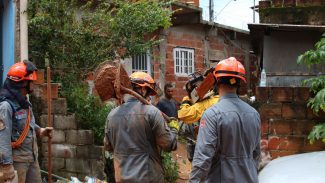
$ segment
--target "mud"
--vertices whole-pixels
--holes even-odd
[[[118,62],[119,61],[107,61],[99,65],[99,66],[95,71],[95,77],[94,81],[95,87],[102,101],[104,101],[108,100],[112,98],[115,98],[120,99],[123,94],[120,89],[120,85],[121,85],[127,88],[130,88],[131,84],[127,73],[121,64],[120,68]]]
[[[184,183],[188,182],[190,173],[191,171],[191,162],[188,161],[187,157],[186,144],[182,143],[183,142],[178,142],[178,147],[176,151],[172,152],[172,153],[174,160],[176,160],[179,166],[179,177],[177,181],[177,183]]]

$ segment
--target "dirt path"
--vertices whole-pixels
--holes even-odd
[[[180,143],[179,141],[177,150],[172,153],[175,160],[177,160],[177,161],[179,165],[179,181],[178,179],[177,183],[185,183],[188,181],[191,169],[191,164],[188,160],[187,157],[186,144]]]

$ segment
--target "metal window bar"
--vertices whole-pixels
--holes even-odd
[[[193,69],[193,53],[191,52],[189,52],[189,73],[187,74],[190,74],[194,72]]]
[[[149,56],[145,53],[146,54],[136,55],[137,56],[132,56],[132,72],[140,71],[148,73],[150,73],[149,67],[150,65],[151,64],[147,62],[150,62]]]
[[[176,73],[179,73],[180,72],[179,65],[179,51],[177,50],[175,51],[176,55]]]

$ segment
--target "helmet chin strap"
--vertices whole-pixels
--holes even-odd
[[[33,91],[34,90],[30,88],[30,85],[31,81],[27,81],[27,85],[25,86],[27,94],[31,94]]]

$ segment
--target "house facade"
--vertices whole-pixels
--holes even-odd
[[[178,2],[172,5],[173,10],[179,10],[174,13],[172,19],[173,25],[169,28],[164,30],[160,30],[158,37],[163,40],[161,43],[146,54],[132,57],[123,61],[125,67],[129,74],[135,71],[143,71],[152,75],[155,81],[159,84],[162,89],[166,83],[170,83],[175,87],[174,92],[175,98],[179,101],[187,94],[184,87],[186,83],[194,72],[201,71],[202,73],[207,69],[216,65],[218,61],[232,56],[237,58],[246,67],[248,82],[242,86],[241,94],[253,92],[257,79],[252,73],[257,69],[254,62],[256,61],[255,56],[250,54],[250,41],[249,32],[220,24],[212,23],[202,20],[202,9],[196,6],[184,3]]]
[[[302,83],[304,79],[325,74],[325,67],[320,65],[309,67],[297,63],[298,56],[309,50],[314,48],[315,43],[321,39],[322,35],[325,31],[323,12],[325,5],[322,1],[315,0],[305,1],[282,1],[274,0],[272,1],[260,1],[260,7],[259,12],[261,23],[248,25],[251,34],[252,50],[256,56],[258,67],[263,68],[266,73],[266,86],[260,87],[256,87],[256,98],[261,119],[261,130],[263,147],[270,152],[272,158],[300,153],[316,151],[320,151],[325,149],[325,143],[318,141],[312,144],[309,143],[308,135],[315,125],[321,122],[324,122],[325,114],[321,112],[317,117],[307,105],[310,96],[312,96],[308,87],[303,87]]]

